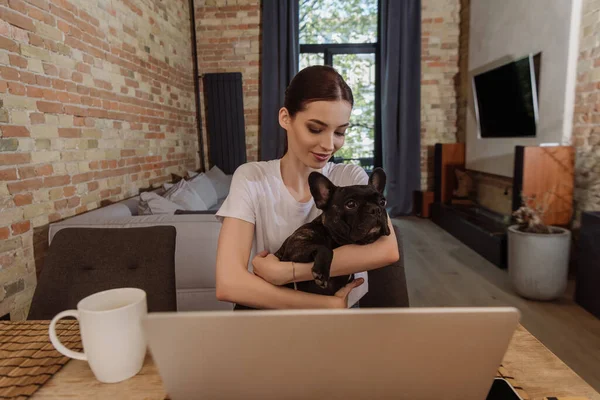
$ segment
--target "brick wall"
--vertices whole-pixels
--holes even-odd
[[[0,316],[10,312],[13,319],[25,318],[26,314],[46,245],[48,223],[96,208],[105,203],[136,195],[139,188],[166,181],[172,171],[176,173],[198,166],[188,0],[158,1],[114,0],[110,2],[95,0],[0,0]]]
[[[241,72],[243,81],[244,113],[246,131],[247,161],[256,161],[258,157],[259,111],[260,17],[260,0],[195,0],[198,61],[199,74],[222,72]],[[201,102],[204,117],[205,109],[203,91],[201,86]],[[205,136],[205,154],[209,154],[207,150],[206,129],[202,129]],[[204,124],[207,119],[203,118]]]
[[[457,113],[465,110],[467,100],[460,101],[461,91],[459,75],[459,46],[464,56],[468,54],[466,47],[459,44],[461,12],[465,15],[468,28],[468,0],[424,0],[422,7],[423,26],[422,31],[422,88],[421,111],[422,125],[421,129],[422,145],[422,187],[432,189],[433,183],[433,157],[432,146],[439,142],[446,143],[457,141]],[[244,100],[246,127],[247,160],[252,161],[258,159],[259,111],[260,20],[260,0],[196,0],[196,20],[198,39],[198,56],[200,73],[215,72],[242,72],[244,83]],[[462,105],[457,108],[459,100]],[[468,38],[468,31],[464,37]]]
[[[457,122],[460,110],[464,115],[467,100],[461,100],[461,76],[459,72],[459,51],[464,56],[469,55],[464,46],[466,42],[461,34],[461,12],[466,15],[466,24],[464,28],[468,27],[468,1],[462,0],[422,0],[422,42],[421,115],[421,185],[423,190],[433,190],[433,146],[437,143],[452,143],[457,141]],[[461,65],[466,62],[466,56],[461,59]],[[468,31],[466,37],[468,41]]]
[[[584,0],[580,32],[580,43],[575,104],[573,124],[572,141],[577,150],[576,163],[575,196],[577,215],[581,210],[594,211],[600,211],[600,0]]]

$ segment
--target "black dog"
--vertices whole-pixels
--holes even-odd
[[[320,294],[332,295],[352,280],[353,276],[342,276],[330,278],[330,268],[333,257],[333,249],[348,244],[368,244],[376,241],[379,237],[390,234],[387,215],[385,208],[386,201],[383,195],[387,176],[380,167],[373,171],[368,185],[360,185],[337,187],[329,179],[317,172],[312,172],[309,177],[309,186],[317,208],[323,210],[322,214],[309,223],[302,226],[286,239],[282,246],[275,254],[281,261],[290,261],[303,263],[315,261],[312,271],[315,281],[299,282],[296,287],[301,291]]]

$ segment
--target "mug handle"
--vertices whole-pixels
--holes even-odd
[[[57,350],[64,355],[71,358],[84,361],[87,361],[87,356],[82,352],[77,352],[69,349],[64,346],[60,341],[56,333],[56,323],[61,319],[65,317],[70,316],[74,317],[79,320],[77,310],[66,310],[56,315],[52,320],[49,327],[49,334],[51,342],[56,349]]]

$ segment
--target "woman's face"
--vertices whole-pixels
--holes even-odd
[[[316,101],[308,103],[303,111],[297,112],[293,119],[289,114],[286,108],[281,109],[279,115],[280,125],[287,131],[288,139],[288,151],[293,154],[308,167],[315,169],[321,169],[338,149],[343,146],[345,139],[345,134],[349,124],[352,107],[347,101],[339,100],[337,101]]]

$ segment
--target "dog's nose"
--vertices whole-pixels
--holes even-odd
[[[381,215],[381,211],[380,207],[375,206],[371,206],[370,210],[370,214],[374,215],[379,216]]]

